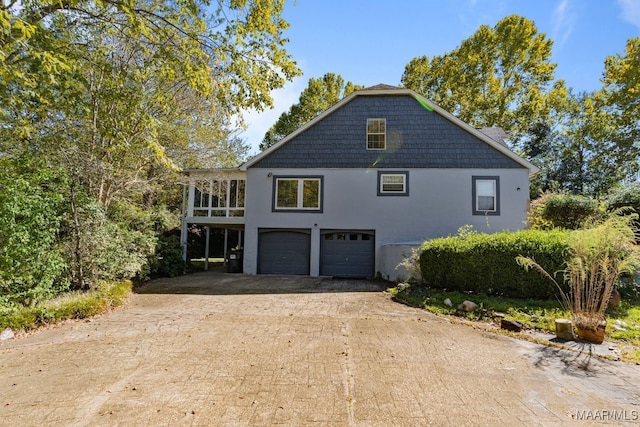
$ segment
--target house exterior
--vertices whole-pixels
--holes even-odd
[[[511,151],[500,139],[506,136],[499,129],[477,130],[411,90],[379,85],[353,93],[285,138],[236,169],[188,171],[190,184],[185,195],[188,200],[183,229],[190,223],[240,230],[244,237],[243,271],[247,274],[298,274],[316,276],[367,277],[378,275],[394,281],[407,273],[395,268],[411,249],[428,239],[453,234],[463,225],[472,225],[477,231],[490,232],[521,229],[524,225],[529,199],[529,178],[539,169]]]

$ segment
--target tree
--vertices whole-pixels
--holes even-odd
[[[538,31],[533,21],[513,14],[501,20],[492,28],[483,24],[472,36],[451,52],[431,58],[424,56],[415,58],[406,66],[402,79],[403,86],[422,94],[466,122],[477,128],[497,126],[503,128],[516,141],[528,132],[531,123],[544,123],[554,103],[566,93],[565,83],[561,80],[554,82],[555,64],[551,62],[552,41]]]
[[[148,212],[155,205],[161,182],[176,181],[176,172],[180,167],[229,166],[242,158],[247,147],[238,137],[233,117],[246,106],[260,110],[272,104],[269,92],[300,73],[285,49],[284,31],[288,26],[281,16],[285,0],[245,0],[217,2],[212,8],[206,0],[179,0],[168,2],[145,0],[36,0],[0,3],[0,96],[0,158],[33,158],[50,168],[62,171],[68,184],[58,192],[64,199],[56,240],[65,255],[69,278],[76,287],[83,288],[98,280],[130,276],[139,271],[156,243]]]
[[[560,191],[578,195],[603,196],[615,185],[625,178],[627,167],[626,153],[610,141],[610,135],[616,130],[607,113],[600,108],[597,93],[586,93],[574,94],[570,91],[561,108],[554,110],[547,123],[533,125],[522,147],[523,153],[535,164],[541,168],[541,172],[532,183],[536,190],[532,196],[537,196],[540,191]]]
[[[611,143],[620,154],[624,162],[621,166],[626,168],[626,178],[634,180],[638,171],[638,157],[640,153],[640,102],[640,36],[627,41],[626,49],[624,55],[618,54],[605,58],[605,68],[602,80],[603,84],[602,90],[597,94],[599,102],[598,107],[603,109],[607,113],[608,117],[615,125],[614,131],[609,135]]]
[[[342,98],[357,90],[364,88],[363,86],[355,85],[349,81],[345,83],[342,77],[333,73],[327,73],[321,78],[317,79],[311,78],[307,86],[300,95],[298,103],[291,106],[287,112],[282,113],[274,125],[267,131],[263,140],[259,149],[264,150],[274,144],[338,102]]]
[[[58,243],[58,236],[61,225],[61,216],[64,211],[64,189],[66,182],[63,171],[50,169],[32,159],[0,157],[0,306],[16,304],[31,305],[54,294],[65,287],[65,282],[60,280],[67,267]]]

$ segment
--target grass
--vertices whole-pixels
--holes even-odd
[[[84,292],[69,292],[32,307],[22,307],[9,310],[0,310],[0,331],[8,327],[15,331],[21,330],[28,331],[42,326],[59,322],[70,319],[82,319],[94,316],[125,303],[132,289],[132,283],[127,281],[108,284],[102,284],[92,291]]]
[[[571,313],[563,309],[561,304],[556,301],[540,300],[525,300],[482,295],[473,295],[457,292],[451,292],[421,287],[410,287],[403,284],[397,287],[388,289],[390,294],[403,302],[412,306],[421,308],[441,316],[455,316],[474,322],[498,322],[502,318],[518,321],[523,324],[526,329],[555,333],[555,320],[559,318],[572,319]],[[621,359],[627,362],[640,364],[640,306],[638,301],[622,301],[618,308],[607,312],[607,340],[618,344],[622,352]],[[471,300],[480,306],[474,312],[468,313],[458,310],[457,306],[466,300]],[[447,306],[444,302],[448,298],[452,303],[452,307]]]
[[[195,270],[204,270],[205,262],[205,258],[201,258],[197,259],[190,259],[189,262],[190,267]],[[224,265],[224,258],[209,258],[209,267],[212,268],[218,266]]]

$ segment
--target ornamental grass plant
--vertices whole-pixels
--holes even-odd
[[[572,314],[576,328],[594,331],[606,321],[605,316],[609,301],[619,279],[625,274],[633,275],[640,265],[640,252],[635,240],[635,232],[634,221],[638,218],[638,214],[621,211],[617,211],[600,224],[574,231],[569,235],[569,252],[564,273],[564,278],[569,287],[569,291],[565,292],[560,284],[532,258],[521,256],[517,257],[517,262],[526,269],[534,268],[550,279],[558,289],[562,303]]]

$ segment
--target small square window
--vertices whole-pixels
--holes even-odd
[[[409,193],[408,181],[409,177],[408,171],[378,171],[378,196],[395,195],[407,196]]]
[[[382,150],[386,149],[386,119],[380,118],[372,118],[367,120],[367,149],[374,150]]]

